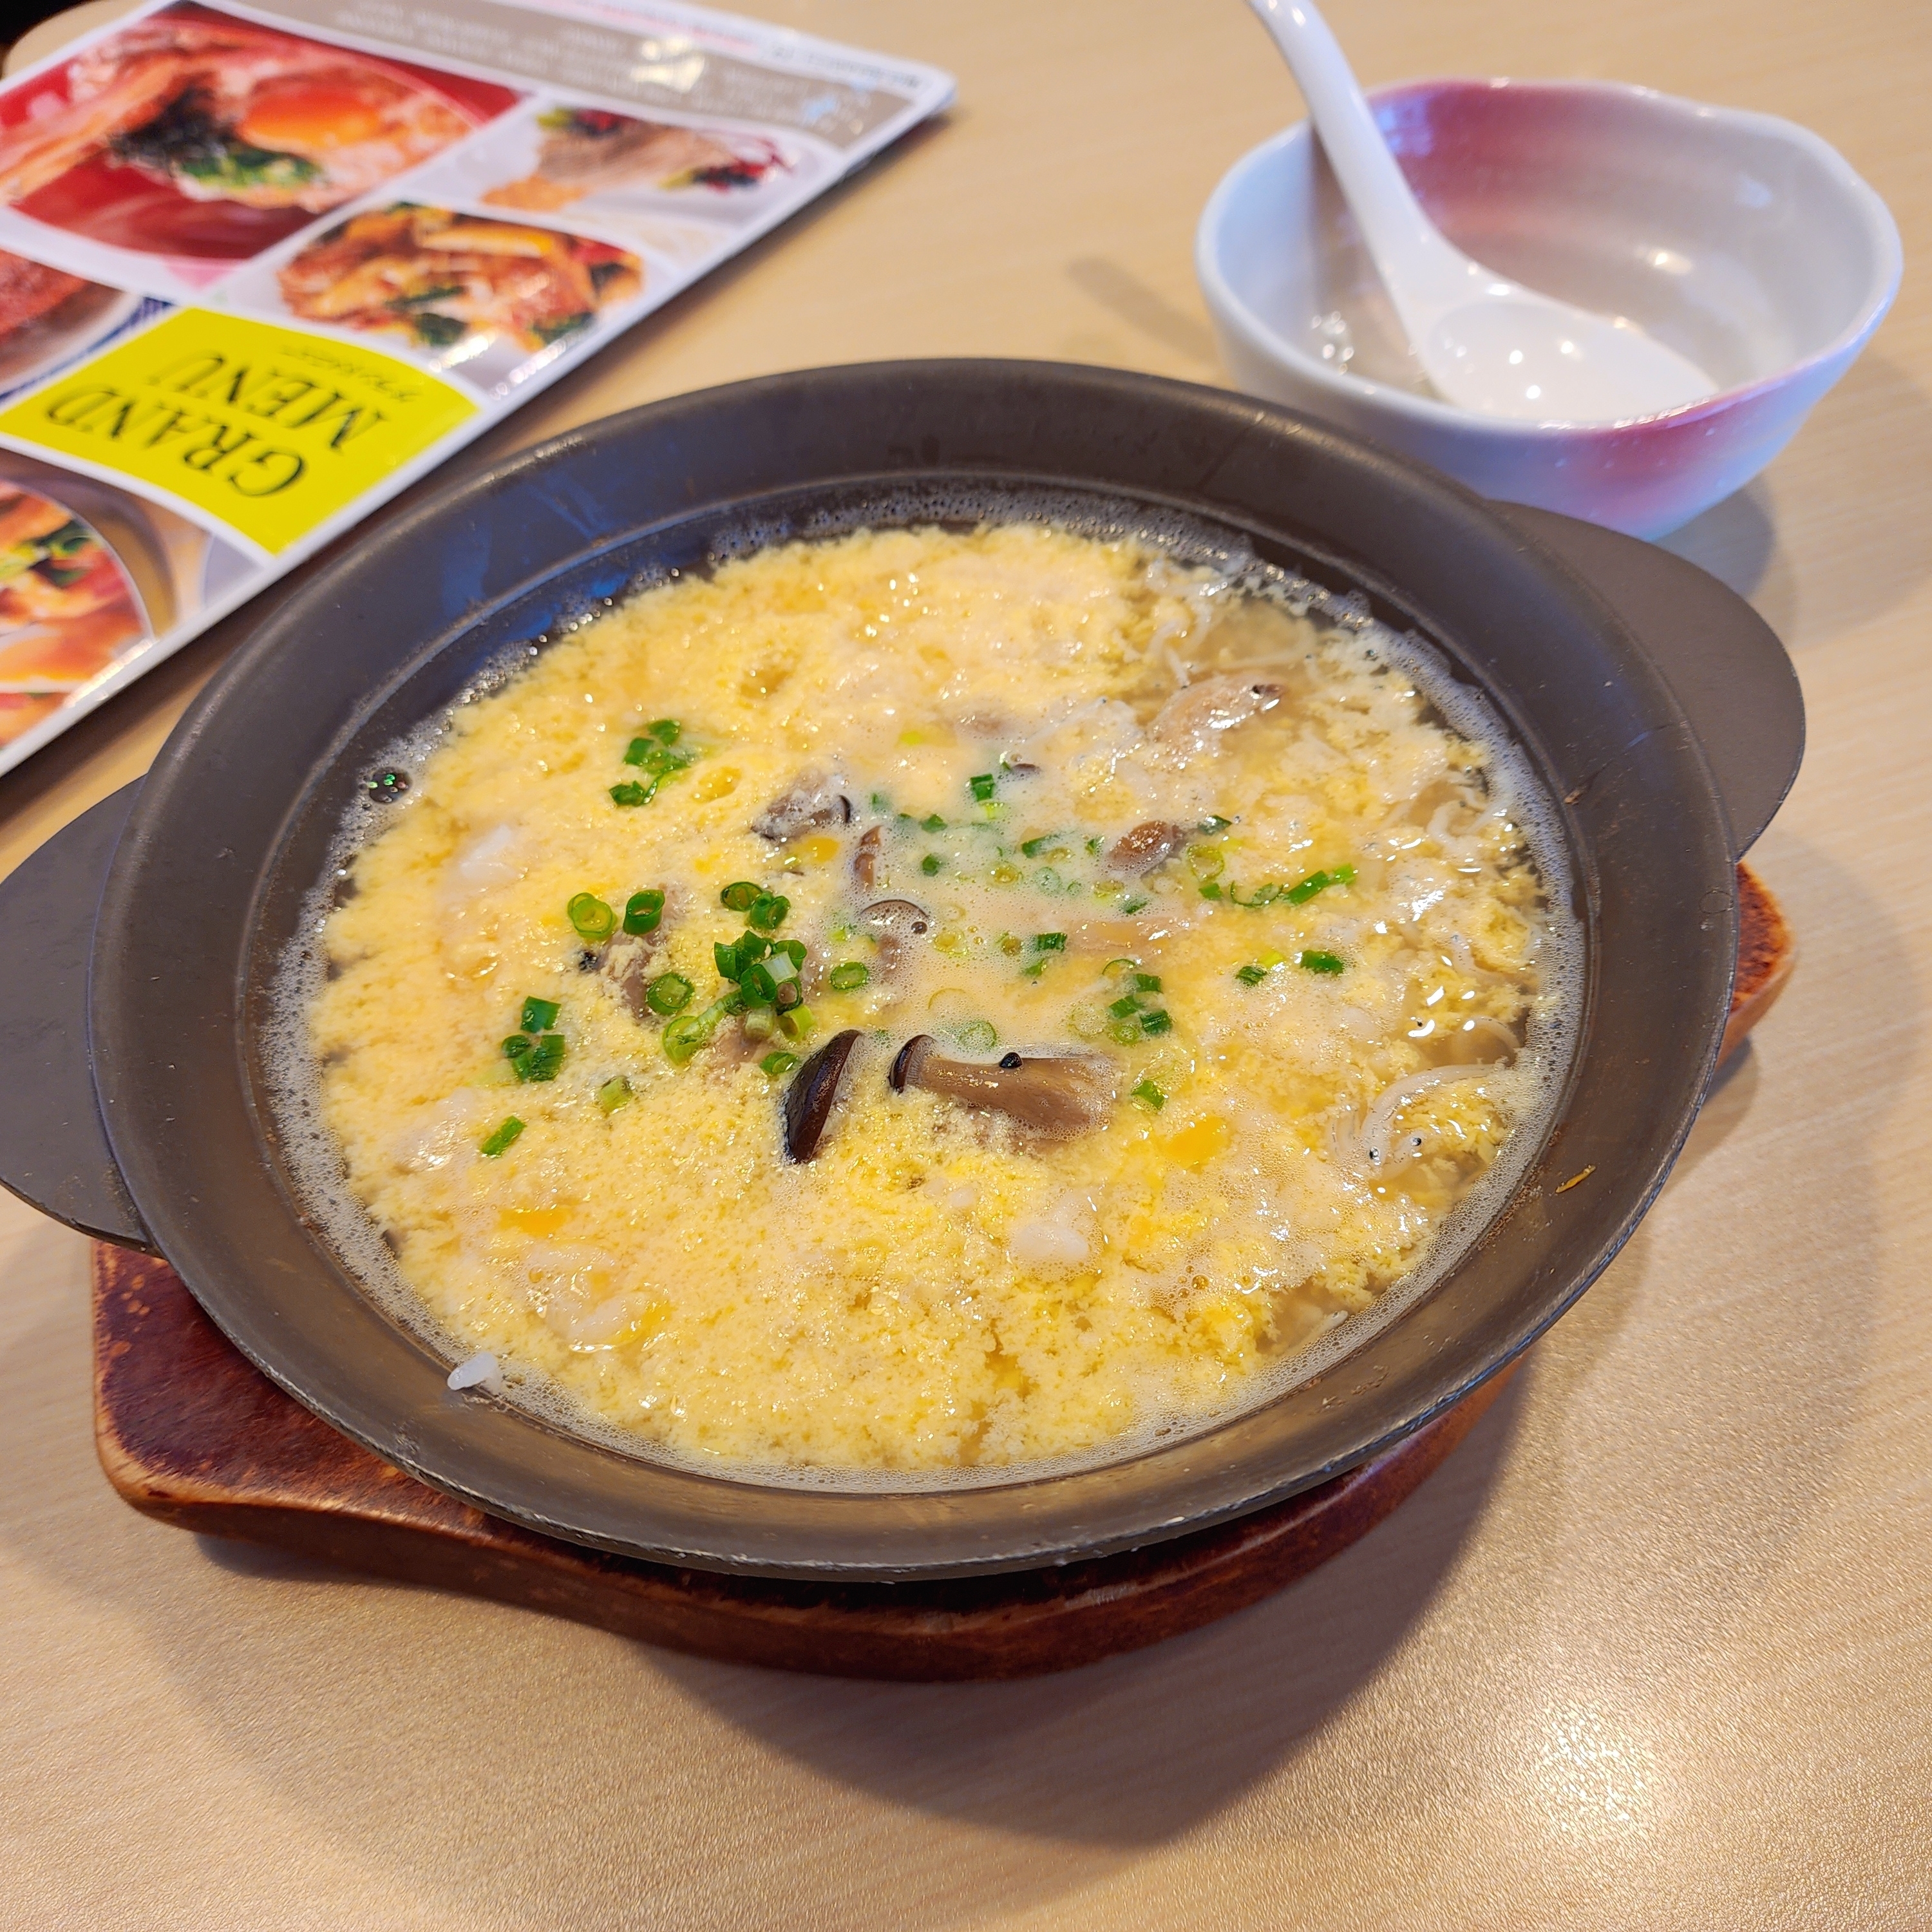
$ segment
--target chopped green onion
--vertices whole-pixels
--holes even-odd
[[[512,1064],[519,1082],[545,1082],[556,1079],[564,1058],[566,1045],[562,1035],[548,1032],[532,1042],[526,1052],[512,1056]]]
[[[622,807],[638,807],[649,802],[657,788],[657,782],[654,778],[647,784],[633,782],[622,783],[609,788],[610,795],[614,803]]]
[[[709,1041],[711,1032],[701,1016],[686,1016],[674,1019],[662,1030],[662,1042],[665,1057],[675,1066],[682,1066],[688,1063]]]
[[[1129,1045],[1138,1043],[1143,1036],[1138,1018],[1126,1018],[1111,1021],[1106,1029],[1108,1036],[1119,1044]]]
[[[1244,985],[1252,986],[1259,983],[1266,976],[1266,969],[1257,964],[1250,964],[1244,966],[1237,970],[1234,976]]]
[[[1031,942],[1032,950],[1036,952],[1060,952],[1065,950],[1068,935],[1064,932],[1046,932],[1034,934]]]
[[[1031,980],[1037,980],[1042,976],[1052,962],[1050,958],[1043,957],[1035,961],[1022,969],[1022,976]]]
[[[652,980],[646,988],[645,1001],[652,1011],[666,1018],[679,1013],[689,1003],[694,990],[692,982],[679,974],[670,971]]]
[[[1157,973],[1136,973],[1134,976],[1134,991],[1138,993],[1158,993],[1160,990],[1160,975]]]
[[[1056,832],[1049,832],[1023,841],[1019,848],[1023,855],[1029,858],[1036,857],[1060,835]]]
[[[983,1019],[974,1019],[966,1022],[952,1030],[953,1036],[960,1045],[970,1051],[988,1052],[998,1045],[999,1036],[992,1023]]]
[[[1210,880],[1202,884],[1199,888],[1199,894],[1202,898],[1214,900],[1219,900],[1222,896],[1222,889],[1216,881]]]
[[[748,1001],[762,1004],[775,1004],[778,988],[767,966],[755,962],[746,965],[738,981]]]
[[[922,828],[928,832],[936,832],[946,828],[946,822],[942,815],[935,812],[921,821]]]
[[[742,978],[748,966],[766,958],[777,950],[771,941],[763,935],[747,929],[734,943],[713,943],[714,958],[720,976],[736,982]]]
[[[1130,915],[1145,908],[1150,902],[1147,897],[1136,896],[1124,902],[1120,909],[1124,915]]]
[[[801,983],[795,974],[787,977],[774,974],[778,980],[777,998],[774,1004],[781,1014],[802,1004],[803,998]]]
[[[1102,970],[1103,976],[1112,976],[1121,969],[1135,970],[1138,968],[1139,962],[1132,958],[1120,956],[1108,962]]]
[[[790,910],[790,900],[782,895],[760,894],[746,914],[748,922],[762,934],[775,931],[783,922]]]
[[[1102,849],[1103,840],[1097,836],[1088,838],[1086,842],[1086,849],[1090,856],[1098,856]]]
[[[759,1063],[761,1070],[769,1078],[775,1079],[792,1070],[799,1064],[798,1056],[779,1049],[766,1054]]]
[[[580,892],[570,898],[566,908],[567,916],[577,933],[587,940],[598,941],[608,938],[616,928],[618,916],[610,905],[590,892]]]
[[[651,889],[634,892],[627,900],[622,926],[626,934],[640,936],[655,930],[660,924],[666,895],[662,890]]]
[[[1188,848],[1186,856],[1190,868],[1198,879],[1210,879],[1218,877],[1225,868],[1225,855],[1218,848],[1210,845],[1197,844]]]
[[[1306,970],[1325,975],[1339,975],[1346,970],[1346,962],[1338,956],[1325,951],[1306,950],[1298,954],[1296,963]]]
[[[674,751],[662,742],[648,736],[632,739],[624,754],[624,763],[642,769],[655,781],[675,775],[694,761],[697,754],[690,750]]]
[[[1132,1090],[1132,1096],[1157,1113],[1164,1106],[1166,1096],[1161,1089],[1150,1079],[1143,1078]]]
[[[807,950],[803,942],[795,939],[772,942],[771,952],[773,956],[782,954],[790,959],[795,971],[802,970],[806,960]]]
[[[1257,888],[1250,897],[1244,899],[1240,896],[1237,886],[1231,882],[1226,888],[1226,896],[1234,903],[1252,909],[1263,908],[1282,894],[1283,888],[1274,882],[1266,882]]]
[[[1139,1022],[1143,1034],[1150,1036],[1166,1034],[1172,1030],[1172,1022],[1170,1016],[1163,1009],[1141,1014]]]
[[[531,1052],[535,1042],[527,1034],[519,1032],[506,1037],[501,1043],[501,1049],[504,1055],[514,1063],[519,1061]]]
[[[656,778],[669,776],[685,768],[694,761],[697,754],[690,750],[672,751],[682,730],[678,720],[659,719],[645,727],[644,734],[631,739],[624,754],[624,763],[640,767]]]
[[[1301,905],[1329,886],[1352,884],[1355,877],[1354,868],[1346,865],[1336,867],[1334,872],[1317,871],[1287,890],[1285,896],[1294,904]]]
[[[742,1016],[742,1026],[746,1039],[755,1045],[770,1039],[777,1026],[777,1015],[771,1005],[761,1004],[748,1007]]]
[[[524,1130],[525,1122],[513,1115],[506,1118],[480,1144],[480,1152],[486,1157],[495,1158],[502,1154]]]
[[[938,855],[928,854],[922,858],[920,868],[922,873],[927,876],[934,876],[943,868],[944,861]]]
[[[1211,814],[1199,823],[1197,830],[1203,834],[1211,836],[1228,829],[1232,826],[1233,820],[1218,814]]]
[[[1043,892],[1055,892],[1061,890],[1062,883],[1057,872],[1049,867],[1042,867],[1034,876],[1034,883],[1036,889]]]
[[[1023,950],[1023,942],[1015,934],[1006,933],[1000,935],[997,943],[1001,952],[1011,957],[1018,955]]]
[[[620,1075],[614,1076],[604,1082],[597,1088],[596,1098],[602,1111],[608,1116],[628,1103],[634,1096],[628,1078]]]
[[[807,1037],[817,1025],[815,1018],[806,1006],[801,1004],[778,1015],[778,1024],[788,1038],[796,1040]]]
[[[1107,1010],[1115,1018],[1122,1018],[1140,1012],[1140,1002],[1135,994],[1130,993],[1111,1004]]]
[[[869,979],[869,969],[862,962],[845,962],[833,968],[828,976],[828,983],[833,991],[843,992],[855,990],[866,985]]]
[[[890,799],[882,792],[874,791],[870,796],[870,808],[875,812],[883,814],[890,810]]]
[[[996,780],[994,774],[973,775],[968,781],[972,798],[982,803],[991,801],[994,795]]]
[[[748,910],[763,895],[763,889],[754,882],[740,880],[729,884],[720,892],[720,904],[727,909],[742,912]]]
[[[530,995],[523,1002],[519,1024],[524,1032],[532,1034],[546,1031],[554,1026],[560,1011],[558,1003]]]

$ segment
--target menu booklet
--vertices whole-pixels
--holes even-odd
[[[808,202],[952,98],[946,74],[697,8],[619,0],[159,0],[70,46],[0,88],[0,772],[7,769],[610,339]]]

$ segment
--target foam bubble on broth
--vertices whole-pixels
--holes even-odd
[[[1538,989],[1528,1016],[1526,1041],[1509,1076],[1514,1122],[1492,1165],[1438,1224],[1420,1263],[1360,1310],[1306,1337],[1280,1360],[1237,1376],[1220,1403],[1190,1398],[1184,1376],[1149,1376],[1138,1389],[1140,1419],[1086,1448],[1040,1459],[940,1468],[866,1468],[805,1462],[722,1462],[730,1472],[771,1483],[899,1490],[1011,1481],[1123,1459],[1213,1426],[1319,1374],[1420,1298],[1466,1252],[1539,1148],[1568,1063],[1582,956],[1574,923],[1557,891],[1540,909]],[[1477,692],[1459,682],[1426,644],[1376,623],[1359,596],[1340,597],[1266,565],[1178,517],[1154,523],[1142,511],[1068,496],[1018,506],[1059,530],[1105,541],[1129,538],[1186,568],[1211,563],[1218,578],[1202,591],[1208,602],[1254,598],[1354,640],[1358,648],[1410,679],[1451,730],[1483,748],[1489,797],[1519,826],[1537,874],[1547,882],[1566,876],[1556,822],[1522,758]],[[400,806],[360,800],[346,816],[323,878],[312,892],[277,980],[268,1058],[281,1143],[307,1202],[351,1270],[380,1301],[449,1362],[460,1362],[484,1344],[448,1328],[404,1277],[376,1222],[349,1185],[340,1144],[323,1120],[322,1072],[310,1048],[309,1015],[328,975],[322,939],[341,878],[361,851],[420,799],[416,786]],[[566,1430],[592,1436],[624,1453],[718,1473],[721,1458],[642,1439],[539,1372],[506,1360],[513,1400]],[[965,524],[996,507],[1003,520],[1015,519],[1014,500],[988,491],[916,490],[895,501],[868,500],[860,522],[881,530],[918,520]],[[535,647],[521,645],[506,653],[443,716],[429,722],[378,760],[420,779],[463,707],[513,688]],[[713,566],[756,556],[772,544],[844,534],[838,515],[747,527],[716,544]],[[604,615],[595,605],[549,633],[560,642]],[[508,1112],[521,1089],[494,1090]]]

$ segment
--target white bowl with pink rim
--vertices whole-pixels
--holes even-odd
[[[1646,538],[1664,534],[1742,487],[1773,459],[1860,351],[1889,306],[1902,272],[1898,232],[1882,202],[1834,148],[1802,127],[1766,115],[1703,105],[1620,83],[1450,80],[1405,83],[1370,94],[1378,125],[1429,214],[1458,248],[1528,286],[1636,322],[1702,366],[1720,386],[1714,396],[1660,416],[1606,424],[1538,423],[1480,416],[1440,400],[1421,376],[1308,122],[1300,122],[1244,155],[1223,178],[1204,209],[1196,236],[1196,269],[1226,365],[1238,385],[1433,464],[1487,496],[1561,511]]]

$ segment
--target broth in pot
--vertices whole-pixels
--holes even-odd
[[[1015,522],[876,531],[776,545],[643,590],[477,691],[374,784],[333,893],[285,974],[283,1112],[312,1147],[310,1189],[392,1304],[461,1361],[458,1383],[498,1387],[631,1450],[778,1481],[981,1481],[1106,1456],[1207,1426],[1288,1384],[1441,1270],[1526,1156],[1567,1054],[1579,952],[1570,918],[1544,888],[1556,838],[1518,754],[1424,650],[1310,586],[1259,567],[1191,564],[1154,542]]]

